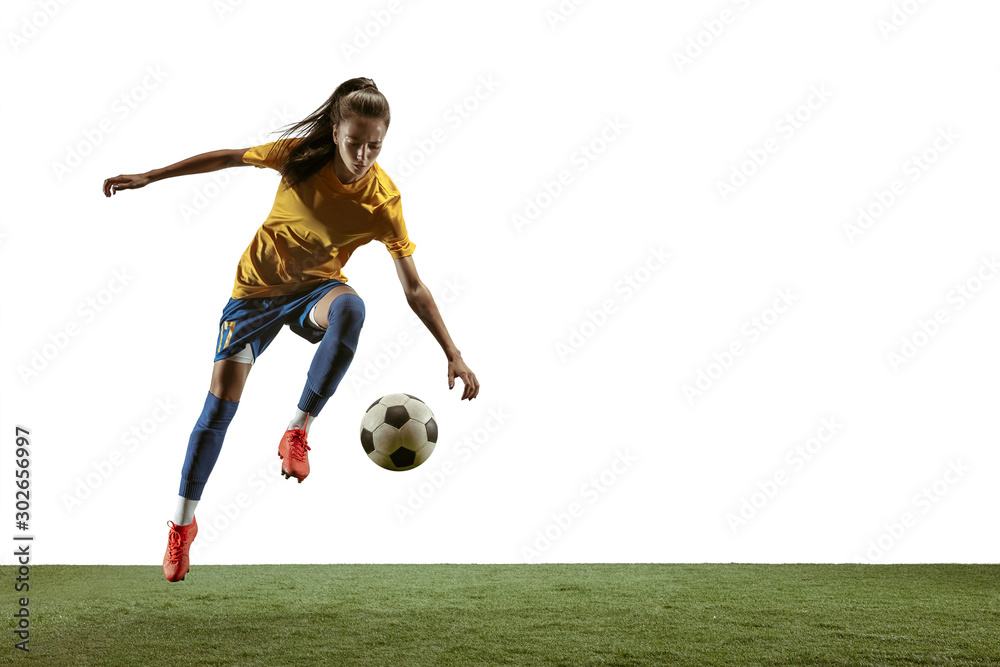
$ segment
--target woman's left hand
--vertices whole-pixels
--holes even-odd
[[[453,360],[449,361],[448,368],[448,375],[449,389],[453,389],[455,384],[455,378],[460,377],[464,384],[464,390],[460,400],[465,399],[471,400],[477,396],[479,391],[480,385],[475,375],[467,366],[461,356],[457,356]]]

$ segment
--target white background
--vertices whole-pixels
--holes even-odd
[[[370,76],[391,101],[392,121],[379,162],[400,187],[417,269],[438,300],[447,327],[483,387],[471,404],[447,389],[445,355],[426,329],[413,323],[387,251],[376,242],[359,250],[344,270],[368,308],[354,365],[310,433],[312,475],[301,485],[278,477],[276,447],[296,404],[314,348],[286,328],[255,365],[201,504],[194,563],[387,562],[995,562],[1000,283],[987,261],[1000,253],[997,201],[1000,48],[994,2],[621,2],[549,3],[376,2],[104,2],[2,2],[0,150],[2,304],[1,529],[14,535],[14,426],[31,429],[31,523],[36,563],[159,564],[187,443],[207,392],[220,313],[231,294],[237,261],[268,212],[280,178],[274,170],[236,169],[163,181],[107,199],[100,191],[105,177],[153,170],[203,152],[252,146],[278,138],[269,133],[314,111],[347,77]],[[416,394],[433,408],[442,434],[431,460],[413,472],[389,473],[368,462],[358,442],[359,422],[369,402],[394,391]],[[861,206],[876,212],[896,179],[901,192],[861,233],[849,234]],[[783,290],[792,306],[769,311]],[[701,395],[684,394],[703,372]],[[770,323],[752,340],[755,316]],[[651,248],[671,255],[657,264]]]

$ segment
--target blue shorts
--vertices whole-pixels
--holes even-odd
[[[215,361],[230,357],[244,350],[250,344],[254,360],[267,348],[286,323],[294,333],[314,344],[322,340],[325,330],[315,328],[308,320],[311,309],[332,289],[346,283],[330,278],[311,290],[280,296],[237,299],[230,298],[222,313],[216,348]]]

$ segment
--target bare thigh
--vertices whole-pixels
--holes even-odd
[[[336,297],[345,293],[349,293],[358,294],[349,286],[343,284],[332,289],[318,302],[314,308],[314,316],[316,321],[323,329],[327,328],[329,324],[327,315],[330,307]]]
[[[228,359],[222,359],[214,363],[209,392],[221,400],[233,401],[239,401],[252,365]]]

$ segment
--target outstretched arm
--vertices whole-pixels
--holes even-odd
[[[128,189],[137,189],[156,181],[177,176],[208,172],[236,166],[250,166],[242,161],[242,156],[249,148],[230,150],[226,149],[200,154],[160,169],[155,169],[143,174],[121,175],[109,178],[104,181],[102,188],[106,197],[111,197],[118,191]]]
[[[430,292],[419,278],[411,255],[394,260],[398,276],[405,292],[408,304],[425,325],[442,347],[448,361],[448,380],[450,389],[454,387],[454,377],[460,377],[465,385],[462,399],[471,400],[478,395],[480,385],[475,375],[466,365],[448,332]]]

